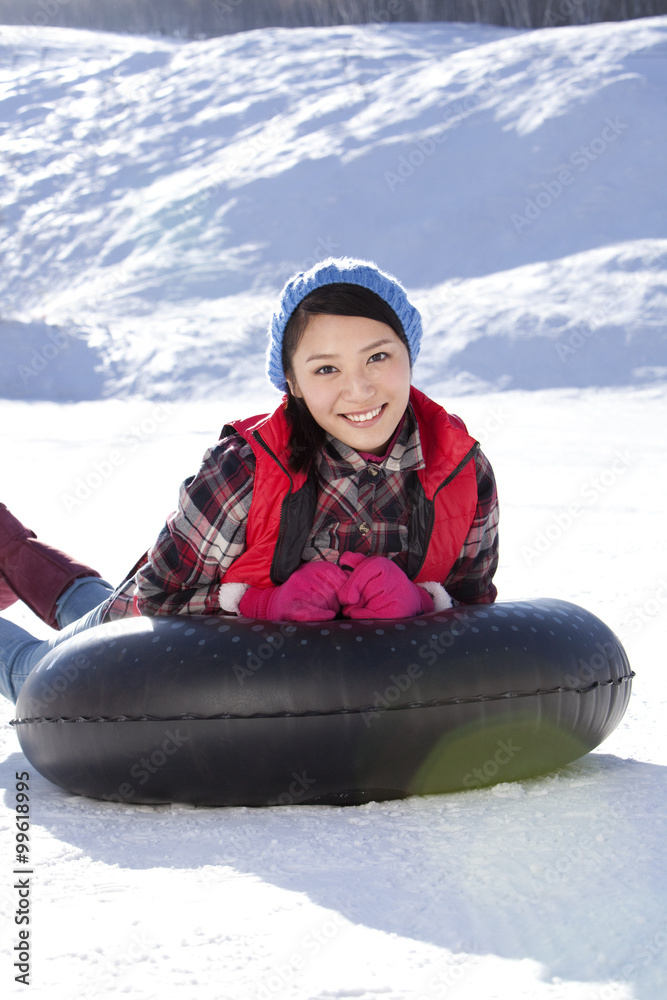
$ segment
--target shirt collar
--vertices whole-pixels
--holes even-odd
[[[424,462],[417,423],[411,404],[408,405],[402,427],[392,447],[384,457],[376,462],[370,463],[363,459],[356,450],[327,433],[325,443],[320,452],[318,472],[326,480],[349,477],[364,471],[371,464],[389,473],[424,468]]]

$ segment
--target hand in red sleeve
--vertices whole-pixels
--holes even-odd
[[[426,590],[413,583],[393,561],[383,556],[360,557],[358,553],[341,555],[340,566],[353,566],[352,570],[339,592],[339,598],[343,613],[348,618],[401,618],[412,617],[434,609],[433,600]]]
[[[265,588],[249,587],[239,602],[239,613],[246,617],[284,621],[316,621],[333,619],[341,608],[337,593],[347,580],[345,572],[336,564],[324,561],[303,563],[281,586]]]

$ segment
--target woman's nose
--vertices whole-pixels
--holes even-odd
[[[348,401],[356,401],[365,402],[373,396],[375,389],[371,381],[362,374],[352,373],[346,376],[342,392],[343,397]]]

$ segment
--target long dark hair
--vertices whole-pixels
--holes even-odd
[[[285,327],[282,351],[282,365],[286,376],[294,382],[292,360],[307,326],[310,316],[320,314],[362,317],[382,322],[392,329],[409,351],[409,346],[401,323],[393,309],[377,294],[363,286],[344,283],[334,283],[316,289],[305,297],[291,315]],[[326,433],[312,416],[303,399],[294,395],[288,387],[287,400],[285,412],[290,428],[290,466],[297,472],[306,470],[325,441]]]

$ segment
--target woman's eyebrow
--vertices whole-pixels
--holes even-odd
[[[387,344],[391,344],[393,342],[388,338],[384,338],[359,349],[359,353],[365,353],[373,350],[380,346]],[[336,354],[313,354],[306,359],[305,364],[315,360],[331,360],[340,356]]]

